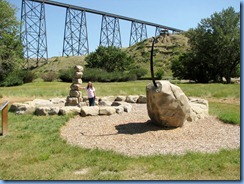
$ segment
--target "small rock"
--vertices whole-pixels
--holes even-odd
[[[122,114],[124,111],[124,107],[120,106],[115,106],[116,113],[118,114]]]
[[[126,100],[126,96],[117,96],[115,99],[115,101],[125,101]]]
[[[128,97],[127,95],[125,102],[132,103],[136,103],[139,97],[138,95],[129,95]]]
[[[76,72],[83,72],[83,70],[84,70],[82,66],[78,65],[77,64],[74,68]]]
[[[137,101],[137,103],[147,103],[147,99],[145,95],[140,95]]]

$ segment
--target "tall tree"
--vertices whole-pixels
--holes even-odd
[[[23,57],[23,46],[20,39],[19,34],[20,36],[19,27],[19,23],[17,20],[16,15],[15,17],[16,8],[7,1],[5,0],[0,0],[0,82],[3,81],[7,74],[14,70],[17,65],[18,67],[18,63]]]
[[[119,48],[112,46],[107,47],[101,46],[99,46],[96,50],[96,51],[88,55],[85,59],[88,68],[100,68],[106,70],[107,72],[111,72],[115,71],[124,72],[124,71],[129,69],[133,66],[134,62],[133,58],[127,55],[127,53],[123,51]]]
[[[199,82],[208,82],[211,80],[216,81],[222,81],[223,76],[226,79],[227,83],[231,83],[231,77],[235,77],[240,64],[240,12],[236,13],[233,7],[230,7],[219,13],[215,13],[209,18],[203,19],[198,25],[197,29],[190,29],[186,34],[189,38],[189,42],[191,46],[191,51],[188,53],[193,57],[187,62],[178,62],[173,63],[172,70],[180,69],[197,71],[195,76],[191,79],[195,80]],[[185,78],[184,72],[175,72],[173,70],[174,76],[180,77]],[[184,63],[188,63],[187,67],[176,66]],[[187,57],[180,57],[180,59],[184,59]]]

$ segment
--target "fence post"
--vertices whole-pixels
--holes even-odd
[[[5,101],[0,107],[0,111],[2,111],[1,115],[2,121],[2,134],[3,136],[7,134],[8,130],[8,105],[9,101]]]

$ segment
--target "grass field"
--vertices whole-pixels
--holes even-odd
[[[142,157],[131,157],[125,156],[109,151],[105,151],[85,149],[69,145],[60,137],[59,132],[60,128],[66,123],[71,116],[63,116],[41,117],[30,115],[16,115],[13,113],[9,113],[9,134],[4,137],[0,137],[0,180],[240,180],[240,149],[232,150],[223,150],[216,154],[189,153],[181,156],[171,155],[162,155]],[[178,84],[188,96],[194,96],[209,99],[210,113],[216,116],[228,123],[240,124],[240,86],[232,84],[231,85],[215,84]],[[57,82],[50,83],[36,82],[17,87],[0,88],[0,102],[8,98],[12,101],[31,98],[39,98],[66,97],[69,91],[70,84]],[[93,83],[99,96],[138,94],[145,94],[145,86],[149,81],[136,81],[138,82],[118,83]]]
[[[34,97],[66,97],[69,93],[71,83],[55,82],[36,82],[32,83],[23,84],[20,88],[19,86],[15,87],[0,87],[0,95],[4,97],[29,97],[27,98]],[[240,99],[240,84],[176,84],[184,91],[187,96],[193,96],[207,98],[231,98]],[[93,84],[96,89],[98,96],[123,95],[137,95],[141,94],[142,95],[146,93],[145,88],[150,81],[135,81],[131,82],[125,82],[103,83],[95,83]],[[83,84],[86,86],[86,83]]]

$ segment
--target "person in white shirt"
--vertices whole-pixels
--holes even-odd
[[[82,89],[86,89],[87,91],[89,103],[89,106],[95,106],[95,100],[96,96],[95,89],[90,81],[89,81],[86,88],[82,88]]]

